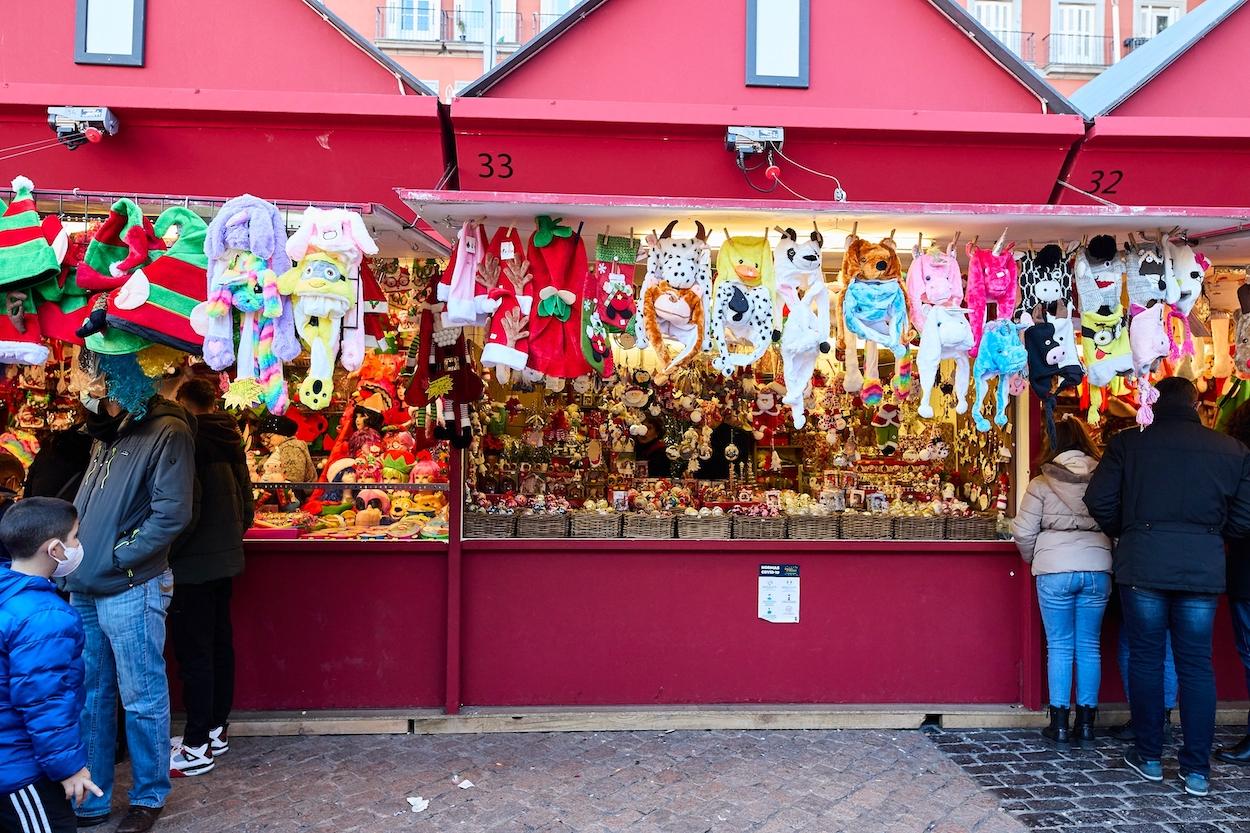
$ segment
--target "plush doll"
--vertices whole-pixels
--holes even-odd
[[[1075,277],[1082,314],[1095,311],[1104,317],[1122,309],[1122,291],[1124,279],[1124,262],[1114,237],[1109,235],[1097,235],[1078,251],[1075,257]]]
[[[1132,316],[1129,327],[1129,337],[1133,369],[1137,382],[1139,405],[1136,422],[1143,428],[1153,423],[1153,404],[1158,400],[1158,393],[1151,384],[1150,377],[1161,361],[1170,355],[1170,340],[1166,331],[1164,315],[1166,304],[1162,299],[1150,299],[1145,307],[1132,306]]]
[[[588,265],[584,243],[580,234],[548,217],[537,217],[538,229],[530,236],[528,256],[533,276],[533,289],[537,299],[530,318],[529,328],[530,340],[527,367],[534,372],[555,380],[572,379],[592,371],[582,349],[582,304]]]
[[[713,351],[712,365],[728,378],[735,369],[752,365],[762,357],[774,339],[780,337],[778,311],[774,309],[773,297],[775,289],[772,256],[767,237],[737,237],[726,239],[720,248],[708,325]],[[748,345],[749,353],[731,353],[730,346],[735,343]]]
[[[1006,407],[1009,391],[1008,378],[1026,369],[1028,361],[1026,350],[1022,344],[1015,324],[1007,319],[998,319],[988,323],[983,331],[981,348],[977,354],[973,371],[975,377],[976,397],[973,409],[973,419],[978,432],[990,431],[990,424],[982,412],[990,378],[997,377],[995,414],[994,423],[1000,427],[1007,424]]]
[[[305,210],[301,225],[287,242],[286,250],[292,261],[297,263],[313,250],[337,256],[348,267],[345,274],[355,291],[354,300],[344,316],[340,349],[340,362],[345,369],[353,371],[359,368],[364,357],[365,337],[363,292],[360,274],[360,265],[364,257],[377,254],[378,249],[359,214],[345,209],[322,209],[310,207]]]
[[[955,380],[956,412],[963,415],[968,409],[966,397],[970,380],[970,352],[974,344],[967,309],[942,306],[931,306],[927,313],[916,360],[922,393],[917,412],[922,418],[932,418],[935,414],[930,400],[941,360],[951,359],[955,364]]]
[[[507,384],[513,371],[519,373],[525,369],[529,355],[529,323],[533,305],[531,285],[530,263],[526,258],[520,234],[515,228],[509,227],[496,233],[490,244],[485,272],[493,285],[489,292],[489,299],[498,303],[491,316],[486,339],[480,359],[482,367],[496,367],[496,376],[501,384]],[[497,263],[499,274],[495,280],[490,279],[491,263]]]
[[[751,414],[751,421],[753,436],[757,441],[766,445],[772,445],[784,422],[784,417],[780,404],[780,399],[786,392],[777,382],[769,384],[760,386],[756,392],[755,401]]]
[[[1168,310],[1165,318],[1169,335],[1174,346],[1173,352],[1180,356],[1191,355],[1194,351],[1192,330],[1188,319],[1202,292],[1206,272],[1210,270],[1210,261],[1186,242],[1175,244],[1165,240],[1166,263],[1171,281],[1175,284],[1173,309]]]
[[[279,294],[276,277],[292,268],[286,249],[286,223],[276,206],[247,194],[228,200],[209,225],[203,248],[208,259],[208,301],[192,313],[192,323],[203,336],[204,362],[217,371],[236,365],[236,379],[230,384],[231,398],[245,408],[261,402],[274,414],[283,414],[288,404],[283,364],[296,358],[301,352],[289,299]],[[238,323],[238,342],[235,346],[236,312]]]
[[[1015,256],[1018,268],[1020,299],[1015,318],[1022,326],[1031,326],[1036,305],[1043,304],[1045,314],[1055,314],[1059,303],[1071,307],[1073,299],[1072,253],[1057,244],[1047,244],[1037,251],[1017,252]]]
[[[883,346],[894,355],[897,365],[893,385],[896,395],[904,396],[909,392],[912,372],[908,355],[908,306],[902,283],[901,264],[891,239],[884,239],[877,245],[853,236],[849,239],[844,264],[846,286],[842,301],[843,320],[846,328],[846,354],[847,374],[844,386],[848,392],[862,392],[861,397],[866,406],[880,405],[884,393],[878,367],[878,346]],[[860,377],[856,355],[857,338],[866,341],[864,375]]]
[[[824,240],[819,231],[812,231],[809,239],[799,243],[795,229],[787,228],[774,253],[774,272],[780,301],[788,310],[782,329],[780,348],[786,394],[782,402],[791,409],[793,425],[800,429],[806,424],[805,395],[811,385],[816,362],[820,353],[830,353],[830,299],[821,268],[821,248]]]
[[[1081,310],[1082,347],[1090,391],[1090,407],[1087,420],[1092,423],[1096,421],[1104,401],[1103,389],[1117,376],[1131,374],[1133,367],[1133,359],[1122,307],[1118,303],[1109,314],[1100,312],[1098,308]]]
[[[702,224],[696,221],[697,233],[694,239],[674,239],[671,235],[677,221],[669,222],[661,234],[652,233],[645,239],[649,247],[646,276],[642,284],[640,309],[641,325],[636,327],[637,347],[651,346],[659,357],[662,372],[669,373],[690,361],[697,352],[710,350],[710,334],[706,325],[706,306],[712,297],[712,277],[707,233]],[[664,339],[677,340],[682,346],[677,355],[673,356]]]
[[[972,355],[977,357],[987,317],[989,303],[996,306],[995,319],[1000,320],[1008,319],[1014,314],[1019,291],[1017,264],[1013,254],[1014,242],[1004,245],[1005,231],[991,249],[982,249],[975,246],[975,240],[967,245],[969,260],[967,290],[967,301],[974,344]]]
[[[1055,440],[1054,412],[1058,394],[1067,389],[1078,387],[1084,377],[1084,370],[1080,363],[1075,343],[1073,320],[1065,301],[1058,301],[1054,315],[1047,312],[1045,302],[1038,300],[1033,309],[1031,319],[1034,323],[1023,332],[1023,339],[1028,358],[1028,375],[1031,388],[1042,404],[1045,424],[1048,436],[1053,444]]]
[[[964,295],[960,269],[951,244],[944,253],[934,251],[921,253],[918,249],[913,250],[913,258],[907,272],[907,290],[911,322],[916,331],[923,333],[929,309],[936,306],[954,308],[962,306]]]

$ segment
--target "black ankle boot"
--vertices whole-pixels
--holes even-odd
[[[1074,723],[1072,730],[1072,740],[1074,744],[1085,742],[1092,742],[1095,738],[1094,724],[1096,720],[1098,711],[1096,706],[1078,706],[1076,708]]]
[[[1044,737],[1056,743],[1068,743],[1070,738],[1068,723],[1070,711],[1069,707],[1061,707],[1049,706],[1049,726],[1040,732]]]

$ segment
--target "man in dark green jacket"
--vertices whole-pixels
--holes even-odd
[[[194,491],[193,417],[176,404],[153,396],[141,415],[128,412],[112,399],[88,401],[87,432],[95,439],[91,459],[74,502],[80,518],[79,538],[86,552],[81,566],[65,580],[72,604],[84,620],[87,700],[83,712],[83,736],[90,753],[89,767],[104,795],[90,796],[77,808],[80,828],[104,824],[110,811],[117,722],[116,700],[119,690],[124,704],[133,784],[129,794],[129,810],[117,833],[143,833],[154,825],[171,787],[168,766],[169,698],[164,657],[165,617],[173,591],[173,575],[169,568],[169,548],[192,519]]]
[[[184,735],[171,751],[170,773],[174,778],[205,774],[215,767],[214,758],[228,751],[228,721],[234,691],[234,657],[230,611],[233,578],[242,572],[244,561],[242,538],[253,522],[253,494],[240,431],[232,416],[216,411],[217,390],[206,379],[193,379],[180,386],[176,398],[196,419],[195,458],[198,496],[196,518],[172,548],[171,561],[176,587],[171,612],[171,632],[183,687],[183,698],[187,716]]]

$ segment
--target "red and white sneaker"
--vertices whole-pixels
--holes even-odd
[[[210,749],[210,743],[197,747],[190,747],[182,745],[171,751],[170,762],[170,776],[174,778],[198,776],[210,772],[215,766],[213,755]]]
[[[222,755],[229,751],[229,739],[227,727],[222,726],[212,730],[209,734],[212,754],[214,757]]]

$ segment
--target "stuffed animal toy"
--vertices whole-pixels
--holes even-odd
[[[1087,420],[1092,423],[1096,421],[1104,401],[1103,389],[1117,376],[1131,374],[1133,367],[1133,359],[1122,307],[1117,304],[1110,313],[1100,312],[1098,308],[1081,310],[1082,347],[1087,378],[1090,388],[1090,406]]]
[[[780,348],[786,394],[782,402],[791,409],[793,425],[801,429],[806,423],[804,396],[810,387],[818,355],[831,351],[830,316],[830,299],[821,268],[821,248],[824,240],[819,231],[812,231],[809,240],[799,242],[795,230],[787,227],[774,252],[774,272],[780,300],[788,310],[782,329]]]
[[[956,412],[963,415],[968,409],[966,397],[970,380],[970,352],[973,346],[972,332],[966,309],[943,306],[930,306],[927,313],[925,324],[921,332],[919,349],[916,360],[922,393],[917,412],[922,418],[932,418],[934,414],[931,397],[941,360],[949,359],[955,361],[955,380]]]
[[[1023,371],[1028,364],[1028,356],[1022,344],[1015,323],[1006,319],[998,319],[987,324],[983,331],[981,348],[978,352],[973,370],[975,378],[976,397],[973,409],[973,419],[978,432],[990,431],[990,424],[982,412],[990,378],[997,377],[995,414],[994,423],[1000,427],[1007,424],[1006,407],[1009,391],[1008,378]]]
[[[642,284],[640,311],[642,322],[636,329],[637,347],[652,346],[659,358],[662,372],[669,373],[690,361],[697,351],[710,350],[710,334],[706,325],[706,306],[712,297],[712,277],[707,233],[702,224],[696,221],[697,233],[694,239],[674,239],[671,235],[677,220],[669,223],[660,235],[653,233],[645,239],[648,245],[647,274]],[[683,347],[674,357],[664,339],[677,340]]]
[[[288,240],[286,250],[292,261],[298,263],[314,250],[337,256],[346,266],[345,274],[355,292],[354,301],[345,314],[342,323],[340,353],[340,362],[345,369],[353,371],[359,368],[364,357],[365,340],[363,288],[360,273],[360,266],[364,257],[377,254],[378,249],[359,214],[345,209],[323,209],[308,207],[300,226]]]
[[[767,385],[760,386],[756,392],[755,401],[751,414],[751,421],[753,436],[757,441],[766,445],[772,445],[784,422],[784,418],[779,401],[786,391],[779,383],[774,382]]]
[[[775,289],[772,255],[767,237],[733,237],[725,240],[719,251],[708,326],[713,350],[712,365],[727,377],[732,375],[735,369],[752,365],[762,357],[774,339],[780,339],[779,325],[780,317],[772,302]],[[731,353],[730,346],[735,343],[748,345],[749,353]]]
[[[1057,244],[1047,244],[1037,251],[1017,252],[1015,256],[1017,262],[1020,290],[1020,300],[1015,318],[1021,325],[1030,326],[1033,319],[1033,311],[1039,303],[1043,305],[1046,314],[1054,314],[1060,302],[1071,308],[1073,297],[1072,253]]]
[[[262,402],[272,413],[282,414],[287,408],[287,393],[282,364],[296,358],[301,352],[289,299],[277,291],[277,276],[292,268],[286,249],[286,223],[276,206],[247,194],[228,200],[209,225],[203,247],[208,260],[208,301],[192,313],[192,323],[203,336],[203,353],[206,364],[220,372],[235,364],[237,377],[230,385],[231,399],[246,407]],[[238,323],[238,343],[235,347],[236,312]]]
[[[1094,311],[1105,317],[1120,309],[1122,315],[1122,294],[1124,279],[1125,264],[1114,237],[1109,235],[1097,235],[1078,251],[1075,257],[1074,273],[1082,314]]]
[[[969,257],[967,292],[967,302],[974,343],[972,355],[977,357],[987,317],[989,303],[995,304],[995,320],[1008,319],[1014,314],[1019,293],[1018,273],[1017,264],[1013,254],[1014,242],[1004,246],[1006,230],[991,249],[982,249],[975,246],[975,240],[969,243],[966,250]]]
[[[901,265],[891,238],[874,244],[852,235],[848,240],[844,264],[846,286],[842,299],[842,311],[846,334],[845,348],[847,371],[844,387],[850,393],[860,392],[864,404],[874,406],[880,404],[884,393],[878,367],[878,346],[883,346],[894,355],[897,365],[893,385],[896,395],[904,396],[909,392],[912,372],[908,355],[908,306],[902,283]],[[864,376],[860,375],[856,355],[857,337],[866,341]]]
[[[1170,355],[1170,340],[1166,331],[1164,316],[1166,304],[1162,299],[1151,299],[1145,307],[1131,306],[1132,316],[1129,326],[1129,337],[1133,368],[1137,381],[1139,408],[1136,418],[1137,424],[1144,428],[1153,422],[1153,404],[1158,400],[1158,393],[1151,384],[1150,377],[1161,361]]]
[[[1039,301],[1033,308],[1031,319],[1034,323],[1023,331],[1023,339],[1028,358],[1028,377],[1031,388],[1042,404],[1046,430],[1052,444],[1056,441],[1054,415],[1058,394],[1067,389],[1079,387],[1084,377],[1084,370],[1080,363],[1075,344],[1073,321],[1066,303],[1060,299],[1053,315],[1046,311],[1046,303]]]
[[[939,251],[920,252],[917,247],[913,252],[913,258],[907,272],[907,291],[911,321],[916,331],[923,333],[926,323],[929,309],[936,306],[954,308],[962,306],[964,297],[963,284],[958,262],[951,243],[944,254]]]
[[[588,265],[586,250],[580,233],[560,224],[559,220],[541,216],[537,218],[538,227],[529,240],[528,257],[533,277],[533,290],[538,299],[530,317],[528,369],[554,380],[572,379],[592,372],[582,348],[583,337],[582,312]]]
[[[1210,270],[1210,261],[1186,242],[1174,245],[1170,240],[1165,242],[1166,263],[1169,269],[1170,279],[1175,285],[1174,309],[1168,310],[1166,317],[1167,328],[1174,347],[1173,352],[1180,356],[1193,354],[1194,350],[1192,329],[1189,322],[1189,317],[1203,290],[1205,274]]]
[[[529,324],[533,301],[530,286],[532,282],[529,262],[526,258],[520,234],[515,228],[508,228],[502,236],[497,233],[492,240],[488,254],[489,262],[498,263],[499,274],[489,292],[489,298],[498,303],[490,319],[487,335],[480,359],[482,367],[496,367],[496,376],[501,384],[508,384],[512,372],[523,372],[528,361],[529,343]],[[491,268],[489,264],[485,269],[488,274]]]

